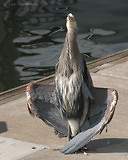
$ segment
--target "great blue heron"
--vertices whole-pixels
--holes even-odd
[[[80,132],[80,127],[82,126],[88,112],[89,105],[90,101],[90,99],[93,100],[93,97],[89,89],[93,87],[93,86],[91,78],[87,68],[86,63],[82,55],[80,54],[77,43],[77,24],[74,16],[70,13],[67,17],[67,22],[66,24],[67,28],[67,32],[64,44],[59,61],[57,66],[57,70],[55,75],[56,93],[58,102],[63,116],[68,120],[69,130],[69,139],[70,139],[75,136]]]
[[[118,98],[117,90],[113,89],[103,88],[98,88],[94,87],[89,72],[87,68],[86,63],[83,58],[79,51],[77,44],[77,25],[74,16],[70,13],[67,18],[67,32],[63,49],[57,66],[57,70],[55,76],[55,84],[49,85],[42,85],[35,83],[31,83],[27,86],[26,91],[27,101],[29,112],[37,117],[41,119],[50,126],[54,127],[56,133],[59,137],[68,136],[70,141],[61,149],[61,153],[62,152],[66,154],[73,153],[88,143],[96,134],[101,133],[104,128],[111,120],[113,116]]]

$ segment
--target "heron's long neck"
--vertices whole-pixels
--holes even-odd
[[[77,31],[75,30],[70,30],[72,31],[68,31],[66,35],[65,41],[63,49],[61,53],[61,55],[59,59],[59,68],[57,69],[62,70],[64,71],[62,72],[66,73],[64,74],[70,76],[72,74],[72,70],[77,70],[77,67],[80,66],[81,62],[82,64],[81,60],[81,56],[77,45]]]
[[[77,31],[75,30],[71,30],[67,32],[67,38],[66,36],[67,40],[67,45],[71,48],[69,49],[73,49],[73,47],[76,47],[77,43]]]
[[[77,31],[75,30],[70,30],[69,32],[68,30],[66,37],[65,42],[66,40],[65,44],[66,43],[67,52],[66,52],[70,57],[73,56],[71,57],[77,56],[79,56],[74,54],[78,52],[76,51],[80,52],[78,51],[77,40]]]

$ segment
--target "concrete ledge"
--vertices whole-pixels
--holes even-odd
[[[29,156],[40,151],[42,151],[48,148],[43,146],[31,143],[21,141],[8,138],[0,137],[0,159],[3,160],[18,160]]]

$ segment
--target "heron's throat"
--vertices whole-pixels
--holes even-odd
[[[75,55],[74,54],[76,50],[77,46],[77,39],[76,41],[77,37],[77,32],[74,30],[70,30],[72,31],[68,31],[67,34],[66,44],[68,44],[66,46],[67,50],[66,54],[67,53],[70,59],[74,57]]]
[[[67,41],[67,58],[72,59],[72,50],[70,42],[71,44],[70,39],[71,38],[68,38]]]

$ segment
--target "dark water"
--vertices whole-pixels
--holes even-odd
[[[54,67],[57,62],[59,56],[62,48],[66,31],[65,22],[66,15],[71,12],[75,15],[78,25],[79,30],[78,41],[80,52],[84,54],[86,61],[90,61],[113,53],[128,48],[128,0],[94,0],[96,1],[88,0],[21,0],[9,0],[3,1],[1,0],[0,3],[1,6],[0,11],[0,92],[20,85],[31,81],[36,80],[54,73]]]

